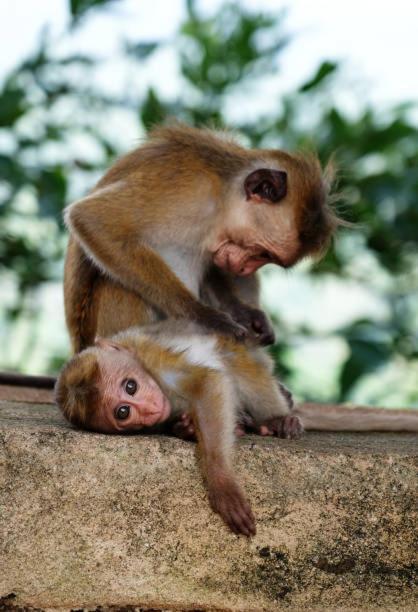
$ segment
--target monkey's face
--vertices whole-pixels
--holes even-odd
[[[259,168],[242,177],[230,195],[231,201],[228,207],[226,224],[219,234],[212,250],[214,264],[232,274],[244,276],[254,273],[257,269],[268,263],[274,263],[285,268],[290,267],[303,257],[323,251],[327,245],[336,225],[336,220],[327,205],[327,188],[318,162],[315,158],[291,156],[280,152],[270,152],[277,159],[272,159],[270,168]]]
[[[100,341],[98,358],[101,376],[101,385],[100,394],[102,398],[101,409],[94,418],[93,428],[97,431],[108,433],[126,433],[140,430],[160,423],[166,420],[171,412],[170,403],[156,382],[143,368],[132,353],[126,349],[108,341]]]

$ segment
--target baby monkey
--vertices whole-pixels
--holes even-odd
[[[219,514],[234,533],[249,536],[256,534],[255,520],[250,506],[235,476],[232,465],[232,451],[235,426],[239,423],[248,422],[261,429],[261,433],[297,438],[302,432],[302,426],[298,418],[290,414],[291,401],[288,393],[273,376],[271,360],[259,350],[248,348],[227,337],[206,332],[194,322],[160,322],[150,327],[131,328],[108,339],[100,339],[92,346],[75,355],[64,367],[57,381],[55,393],[57,403],[66,418],[77,427],[100,432],[118,434],[139,431],[157,431],[165,423],[189,430],[189,414],[199,443],[211,508]]]

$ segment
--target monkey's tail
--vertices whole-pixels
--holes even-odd
[[[301,418],[305,430],[330,431],[340,432],[345,431],[359,432],[367,431],[414,432],[418,432],[418,409],[389,409],[360,406],[353,406],[329,404],[304,403],[296,406],[293,413]]]

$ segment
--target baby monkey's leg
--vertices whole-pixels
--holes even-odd
[[[238,414],[237,420],[234,431],[236,437],[241,437],[247,434],[254,434],[264,436],[273,436],[288,439],[296,439],[300,438],[304,431],[302,423],[299,417],[291,412],[294,405],[291,392],[280,382],[274,381],[279,386],[279,393],[287,404],[290,412],[284,415],[275,417],[271,419],[266,419],[265,424],[260,424],[249,414],[251,408],[245,413]],[[191,413],[184,412],[179,415],[177,420],[170,424],[168,433],[181,439],[189,441],[196,441],[196,431]],[[269,379],[266,384],[271,385],[271,379]]]
[[[292,394],[282,383],[275,381],[278,385],[279,389],[279,393],[287,404],[290,412],[286,415],[275,417],[271,420],[267,420],[265,424],[257,425],[253,420],[252,424],[250,416],[246,425],[246,432],[253,433],[264,436],[275,436],[287,439],[297,439],[301,437],[304,430],[302,422],[298,416],[292,413],[294,405]]]
[[[303,434],[303,425],[298,416],[292,414],[293,400],[291,392],[275,378],[271,371],[271,364],[267,356],[258,351],[252,353],[248,352],[243,358],[242,354],[239,360],[243,362],[238,369],[234,366],[238,374],[236,378],[240,400],[240,404],[243,408],[243,413],[238,416],[238,422],[243,424],[247,432],[254,433],[265,436],[270,435],[288,439],[297,439]]]

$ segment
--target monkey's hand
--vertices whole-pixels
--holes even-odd
[[[241,302],[236,302],[231,310],[231,315],[236,322],[245,327],[249,334],[249,337],[256,340],[259,345],[264,346],[274,344],[275,340],[275,335],[271,324],[267,316],[262,310],[251,307]]]
[[[197,441],[196,430],[191,413],[184,412],[180,414],[177,420],[173,421],[168,429],[168,433],[178,438],[188,441]],[[238,438],[244,436],[246,432],[243,424],[237,423],[235,427],[235,434]]]
[[[255,535],[256,531],[255,523],[255,519],[250,506],[238,484],[232,478],[228,478],[215,484],[213,480],[209,487],[209,499],[212,509],[219,514],[232,531],[236,534],[243,534],[249,537]]]
[[[243,343],[249,335],[249,333],[246,327],[238,322],[234,321],[229,314],[221,312],[221,311],[205,306],[203,315],[198,318],[198,322],[204,327],[210,331],[214,331],[224,335],[231,336],[236,340]]]

